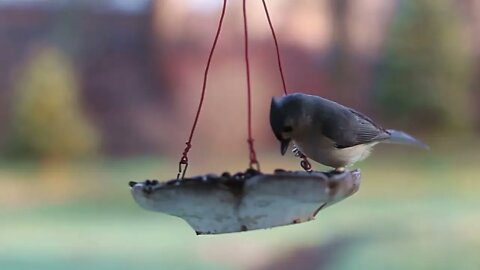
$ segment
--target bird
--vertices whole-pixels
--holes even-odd
[[[300,93],[294,93],[279,97],[273,97],[271,102],[270,115],[270,124],[275,137],[280,143],[281,155],[285,154],[292,141],[298,150],[307,157],[319,163],[333,168],[338,172],[343,172],[346,168],[366,158],[370,155],[373,146],[379,143],[391,143],[411,145],[427,149],[428,145],[402,131],[384,128],[377,124],[369,117],[353,109],[322,97]]]

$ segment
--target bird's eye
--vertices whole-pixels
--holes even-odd
[[[288,126],[287,126],[283,128],[283,132],[291,132],[292,131],[292,127]]]

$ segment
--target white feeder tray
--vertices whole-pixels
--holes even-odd
[[[155,180],[148,180],[138,183],[134,182],[130,183],[132,195],[137,203],[142,207],[148,210],[165,213],[182,218],[199,234],[219,234],[270,228],[280,226],[300,223],[313,220],[317,213],[321,210],[354,194],[359,188],[361,175],[359,170],[340,173],[308,172],[300,171],[292,172],[277,170],[272,174],[263,174],[254,170],[248,170],[244,173],[238,173],[232,176],[227,172],[221,176],[209,175],[180,180],[173,180],[166,182],[159,182]]]

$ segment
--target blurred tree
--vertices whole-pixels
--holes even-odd
[[[330,69],[332,73],[330,74],[336,94],[336,98],[345,101],[354,94],[351,90],[351,84],[349,83],[352,79],[354,74],[352,71],[352,63],[351,40],[348,27],[348,23],[349,8],[351,5],[350,0],[329,0],[329,3],[332,14],[332,46],[330,55],[331,67]]]
[[[472,64],[470,58],[471,51],[464,39],[460,19],[451,0],[405,0],[399,2],[399,6],[387,38],[385,54],[378,73],[379,78],[375,94],[377,100],[383,110],[390,119],[428,131],[467,131],[473,126],[472,109],[470,102],[471,94]]]
[[[86,156],[94,153],[98,144],[98,137],[94,128],[87,120],[82,112],[78,94],[78,88],[74,69],[67,56],[57,49],[50,47],[43,47],[35,51],[20,72],[15,89],[13,103],[13,120],[9,146],[11,155],[19,157],[33,157],[48,160],[67,160],[73,158]]]

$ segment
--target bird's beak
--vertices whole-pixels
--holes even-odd
[[[281,144],[281,149],[280,147],[281,153],[281,155],[285,155],[285,154],[288,149],[290,142],[289,138],[288,140],[283,139],[285,140],[280,140]]]

